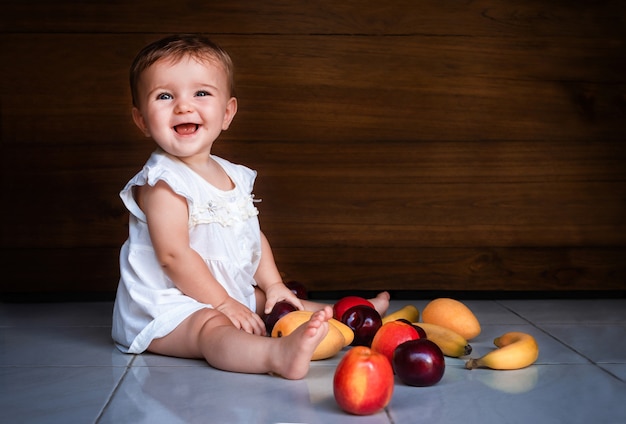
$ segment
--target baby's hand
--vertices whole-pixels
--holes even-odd
[[[304,309],[303,305],[299,298],[288,288],[281,282],[277,282],[265,288],[266,303],[265,304],[265,314],[269,314],[276,303],[280,301],[286,301],[290,303],[300,310]]]
[[[259,315],[256,314],[244,305],[229,296],[224,302],[216,307],[217,310],[221,312],[229,318],[236,328],[242,329],[248,333],[265,336],[266,332],[265,325]]]

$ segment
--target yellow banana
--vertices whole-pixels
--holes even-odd
[[[353,331],[344,324],[336,320],[331,319],[328,332],[320,344],[318,345],[313,354],[311,360],[317,360],[326,359],[336,355],[342,348],[348,345],[352,342],[354,335]],[[288,335],[301,325],[309,320],[312,314],[310,311],[293,311],[280,318],[276,323],[272,331],[271,337],[280,337]]]
[[[468,341],[460,335],[452,330],[435,324],[417,322],[413,324],[420,327],[426,332],[427,338],[437,344],[442,351],[443,354],[450,357],[459,357],[468,355],[472,352],[472,348]]]
[[[512,370],[526,367],[534,363],[538,357],[539,349],[535,339],[531,335],[520,332],[509,332],[494,339],[494,343],[498,348],[479,358],[471,359],[466,362],[466,368],[471,369],[483,367],[499,370]]]
[[[418,321],[419,317],[419,310],[413,305],[406,305],[400,309],[390,314],[383,317],[382,322],[383,324],[400,319],[405,319],[412,323]]]

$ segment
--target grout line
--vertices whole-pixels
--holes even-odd
[[[618,376],[607,369],[606,369],[598,364],[599,363],[594,363],[595,366],[609,375],[614,378],[621,382],[626,382],[623,380]]]
[[[391,415],[391,411],[390,411],[389,407],[385,407],[384,410],[385,413],[388,419],[389,423],[390,424],[395,424],[395,423]]]
[[[554,338],[553,336],[545,331],[532,321],[527,318],[514,310],[505,305],[505,304],[501,303],[501,300],[494,300],[494,302],[513,314],[520,318],[526,322],[530,325]]]
[[[590,363],[595,364],[592,360],[564,342],[540,326],[542,324],[538,324],[526,318],[520,314],[503,304],[498,301],[495,302],[498,304],[525,321],[530,325],[539,331],[543,333],[575,353],[585,359]]]
[[[105,403],[95,419],[94,423],[98,423],[101,419],[104,413],[112,401],[115,395],[118,391],[126,377],[138,355],[133,355],[132,359],[129,362],[125,368],[124,372],[115,386],[111,392]]]
[[[586,355],[580,352],[576,349],[563,341],[556,336],[549,332],[545,329],[539,326],[542,324],[537,324],[531,321],[510,308],[496,300],[495,302],[512,313],[516,315],[525,321],[536,329],[540,331],[576,354],[586,360],[589,364],[593,365],[598,369],[611,376],[619,381],[623,381],[616,375],[601,366],[596,362],[590,358]],[[540,364],[543,365],[553,365],[551,364]],[[552,324],[543,324],[546,325],[554,325]],[[562,324],[555,324],[558,325],[564,325]]]

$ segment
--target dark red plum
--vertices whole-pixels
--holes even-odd
[[[270,313],[265,316],[264,321],[266,328],[267,335],[271,334],[273,328],[277,321],[285,315],[298,309],[290,303],[286,301],[280,301],[276,302]]]
[[[306,300],[308,299],[308,292],[304,284],[294,280],[290,280],[285,283],[285,284],[299,299]]]
[[[400,379],[404,383],[411,386],[431,386],[439,382],[443,376],[445,369],[445,363],[444,356],[440,348],[433,342],[427,339],[417,339],[405,342],[401,344],[395,349],[392,362],[395,373]]]
[[[354,346],[365,346],[370,347],[375,334],[382,325],[382,319],[379,313],[372,307],[365,305],[356,305],[346,310],[342,317],[341,321],[354,331],[354,339],[351,345]]]

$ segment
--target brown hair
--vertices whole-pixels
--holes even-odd
[[[206,60],[220,64],[224,69],[227,75],[228,79],[230,95],[234,97],[234,72],[232,60],[227,52],[218,45],[207,38],[200,35],[188,34],[178,34],[166,37],[156,41],[146,46],[138,53],[133,62],[130,69],[130,85],[133,105],[138,107],[138,83],[142,73],[149,67],[159,60],[166,58],[173,61],[177,61],[185,57],[190,57],[202,60]]]

